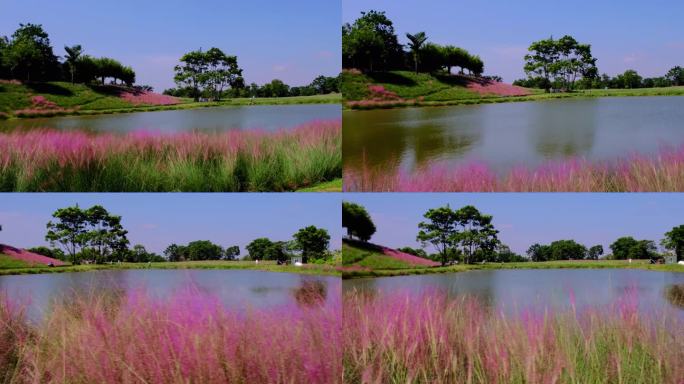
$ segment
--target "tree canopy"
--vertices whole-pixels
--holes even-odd
[[[330,236],[327,230],[313,226],[309,226],[304,228],[303,228],[293,235],[295,242],[295,248],[301,251],[302,257],[305,263],[310,259],[318,259],[323,258],[329,246]]]
[[[181,64],[174,67],[175,73],[174,79],[180,88],[187,87],[192,90],[192,96],[195,100],[199,99],[203,92],[206,92],[212,96],[214,100],[220,100],[222,94],[224,89],[229,87],[236,88],[244,88],[244,80],[242,76],[242,70],[238,65],[236,56],[231,56],[226,54],[218,48],[213,47],[205,52],[201,50],[192,51],[185,54],[180,58]]]
[[[552,37],[538,41],[532,43],[528,49],[529,53],[525,57],[525,64],[524,69],[530,78],[541,78],[541,83],[546,90],[550,89],[554,83],[561,89],[572,90],[578,79],[593,79],[599,74],[596,65],[597,59],[592,56],[590,44],[581,44],[571,36],[567,35],[557,40]]]
[[[350,202],[342,202],[342,226],[347,229],[347,233],[350,238],[355,237],[362,241],[369,241],[372,236],[376,231],[376,228],[370,216],[364,207],[358,204]]]

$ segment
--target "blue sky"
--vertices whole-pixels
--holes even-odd
[[[588,246],[602,244],[608,253],[610,243],[622,236],[632,236],[638,239],[651,239],[658,243],[665,233],[675,226],[684,224],[684,194],[653,193],[649,194],[561,193],[483,193],[477,194],[455,193],[451,194],[433,193],[418,194],[408,193],[380,194],[344,194],[344,200],[364,205],[372,217],[378,229],[371,242],[392,247],[419,246],[415,239],[418,231],[418,223],[424,220],[423,215],[427,210],[449,204],[453,208],[459,208],[465,205],[473,205],[484,213],[494,215],[494,226],[501,231],[500,239],[518,253],[524,253],[530,245],[536,242],[543,244],[562,239],[573,239]]]
[[[122,224],[129,232],[130,244],[144,244],[148,250],[161,253],[170,243],[184,244],[194,240],[210,240],[223,246],[239,245],[243,255],[245,245],[255,238],[266,237],[276,240],[289,240],[298,229],[310,225],[327,229],[331,236],[331,249],[339,249],[341,240],[341,195],[326,193],[301,193],[191,194],[178,193],[156,194],[31,194],[8,193],[0,195],[0,224],[4,227],[0,234],[0,243],[24,248],[45,244],[46,224],[55,210],[76,204],[85,208],[98,204],[102,205],[112,213],[122,216]]]
[[[559,38],[568,33],[581,42],[592,44],[594,56],[598,58],[598,69],[613,76],[633,68],[646,77],[660,76],[676,65],[684,66],[684,24],[681,19],[684,12],[684,2],[668,0],[626,0],[622,1],[604,0],[580,0],[564,3],[535,0],[498,0],[476,1],[448,0],[343,0],[343,22],[351,22],[360,16],[360,12],[372,9],[384,11],[393,22],[401,43],[406,43],[405,33],[425,31],[431,41],[442,44],[451,44],[463,47],[483,58],[486,73],[499,75],[509,82],[524,76],[523,68],[523,57],[531,42],[552,36]]]
[[[340,48],[340,27],[341,9],[339,1],[300,0],[294,1],[262,0],[238,1],[204,0],[196,2],[177,0],[154,1],[142,0],[95,1],[83,0],[2,0],[0,4],[0,35],[9,35],[23,22],[42,24],[49,34],[57,55],[64,55],[63,45],[81,44],[88,55],[113,57],[134,68],[137,74],[138,83],[151,85],[160,91],[173,85],[173,68],[183,53],[191,50],[216,46],[228,54],[237,55],[247,82],[265,83],[277,77],[291,85],[307,84],[320,74],[335,76],[341,69]]]

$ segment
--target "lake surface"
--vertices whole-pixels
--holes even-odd
[[[358,289],[364,291],[389,293],[398,291],[403,292],[418,293],[436,289],[445,289],[451,296],[464,294],[477,297],[493,307],[513,312],[523,309],[562,309],[571,307],[571,297],[574,293],[576,309],[610,306],[634,293],[638,296],[640,310],[647,314],[660,310],[674,311],[684,319],[684,308],[671,304],[666,297],[666,290],[674,284],[684,284],[684,273],[618,269],[548,269],[544,270],[489,270],[444,274],[436,274],[343,280],[343,291]]]
[[[260,129],[270,131],[291,128],[315,120],[341,119],[341,106],[337,104],[304,104],[302,105],[275,105],[253,106],[218,107],[150,112],[143,112],[89,116],[73,116],[49,118],[21,119],[0,121],[0,131],[40,128],[77,129],[98,132],[110,132],[123,133],[143,130],[146,131],[170,133],[188,131],[201,131],[218,132],[232,130]]]
[[[28,302],[27,314],[30,319],[37,320],[41,318],[55,301],[79,293],[107,293],[116,292],[124,294],[139,289],[145,289],[151,297],[162,299],[171,297],[175,293],[190,288],[217,298],[228,308],[243,310],[250,308],[264,308],[297,303],[297,290],[311,284],[317,284],[323,288],[327,304],[340,302],[333,297],[340,294],[341,278],[331,276],[315,276],[295,274],[245,270],[150,270],[119,270],[29,275],[0,276],[0,293],[7,293],[10,298],[15,298],[24,303]]]
[[[343,112],[343,147],[345,168],[359,170],[365,161],[367,167],[393,171],[401,169],[409,172],[439,161],[453,164],[486,163],[496,171],[503,172],[517,165],[536,166],[550,160],[558,160],[570,157],[582,157],[592,160],[611,160],[635,152],[649,154],[657,152],[662,145],[684,145],[684,97],[615,97],[611,98],[595,98],[445,107],[435,107]]]

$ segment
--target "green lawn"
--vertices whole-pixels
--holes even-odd
[[[66,82],[49,82],[45,83],[20,84],[0,83],[0,112],[9,113],[20,109],[31,108],[31,96],[41,95],[65,109],[78,109],[78,110],[61,114],[77,115],[87,115],[146,111],[171,110],[220,106],[306,104],[337,103],[341,102],[341,94],[336,94],[275,98],[244,98],[228,99],[217,102],[194,102],[190,99],[182,99],[181,104],[165,106],[134,105],[116,96],[115,88],[104,86],[88,86],[81,84],[73,84]]]
[[[411,100],[422,98],[422,101],[407,103],[398,102],[380,107],[385,108],[408,106],[440,106],[529,101],[584,97],[616,97],[639,96],[684,96],[684,86],[660,88],[626,89],[591,90],[563,93],[547,94],[541,89],[530,89],[531,95],[527,96],[507,96],[481,95],[466,88],[464,82],[457,77],[443,75],[417,74],[407,71],[393,71],[381,73],[359,74],[344,72],[342,79],[342,92],[346,101],[355,101],[367,99],[369,95],[368,85],[382,85],[386,90],[394,92],[403,99]],[[362,109],[379,108],[371,105]]]
[[[308,264],[302,267],[277,265],[275,262],[261,261],[257,264],[252,261],[198,261],[176,262],[161,262],[148,264],[146,263],[130,263],[91,265],[72,265],[60,267],[55,267],[39,266],[33,267],[25,263],[17,264],[13,264],[11,259],[5,264],[2,254],[0,257],[0,276],[5,275],[39,274],[46,273],[83,272],[101,270],[134,269],[225,269],[256,270],[318,275],[341,275],[338,271],[330,265]]]
[[[1,275],[3,270],[21,268],[30,268],[31,265],[23,261],[15,259],[3,254],[0,254],[0,273]]]
[[[342,192],[342,179],[336,179],[332,181],[326,182],[309,187],[298,190],[296,192]]]

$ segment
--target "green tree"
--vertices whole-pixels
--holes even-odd
[[[121,223],[121,216],[112,215],[103,207],[98,204],[84,211],[86,228],[85,237],[85,244],[92,249],[97,257],[95,261],[100,262],[110,260],[112,256],[120,255],[127,250],[129,242],[126,236],[128,232],[123,227]]]
[[[270,239],[266,238],[258,238],[247,244],[246,248],[251,259],[255,260],[260,259],[268,260],[271,258],[274,244]]]
[[[418,72],[419,61],[420,51],[422,46],[428,40],[426,33],[421,31],[415,34],[406,33],[406,36],[409,40],[409,48],[412,54],[414,63],[414,68],[416,75]]]
[[[28,249],[29,252],[31,252],[48,257],[64,261],[68,261],[64,253],[61,249],[55,248],[51,248],[43,246],[39,246],[37,247],[33,247]]]
[[[407,247],[409,246],[406,247],[398,248],[399,251],[410,254],[416,256],[428,259],[429,257],[425,250],[418,248]]]
[[[376,231],[376,228],[370,216],[364,207],[358,204],[350,202],[343,202],[342,207],[342,226],[347,229],[348,238],[356,237],[360,240],[366,242],[370,240],[372,236]]]
[[[473,257],[476,253],[480,253],[480,259],[485,260],[491,257],[499,243],[497,238],[498,230],[495,229],[492,223],[493,217],[489,215],[485,215],[480,212],[473,206],[468,205],[461,208],[455,212],[455,220],[456,230],[452,235],[451,243],[456,246],[460,246],[465,257],[464,262],[469,263],[473,261]]]
[[[68,257],[69,261],[74,264],[78,264],[77,256],[79,252],[87,242],[87,220],[85,212],[76,205],[76,206],[59,209],[53,213],[52,217],[57,220],[47,222],[47,233],[45,237],[53,247],[57,244],[61,247]]]
[[[184,261],[187,257],[187,251],[186,247],[175,244],[170,244],[164,251],[164,255],[168,261],[173,262]]]
[[[75,45],[70,47],[66,45],[64,48],[67,54],[65,57],[67,66],[69,67],[71,78],[71,83],[73,84],[75,79],[75,75],[78,61],[81,56],[83,52],[81,45]]]
[[[205,84],[215,100],[220,100],[224,89],[231,88],[240,88],[244,87],[244,80],[242,77],[242,70],[238,65],[236,56],[227,55],[218,48],[213,47],[203,54],[206,68],[201,77],[200,83]]]
[[[324,257],[329,245],[330,237],[327,230],[313,226],[308,226],[301,229],[296,233],[293,236],[296,242],[296,249],[301,251],[303,260],[304,263],[308,262],[308,259],[319,259]]]
[[[433,245],[437,251],[440,257],[442,265],[446,265],[448,253],[454,243],[454,239],[457,232],[457,227],[458,217],[456,212],[448,206],[428,210],[423,216],[427,221],[418,223],[419,231],[416,239],[424,244],[429,243]]]
[[[240,254],[240,250],[239,246],[235,245],[236,246],[232,246],[225,248],[224,252],[224,256],[225,260],[236,260]]]
[[[541,262],[551,260],[551,247],[547,245],[541,245],[537,243],[531,245],[527,251],[527,256],[528,254],[529,259],[535,262]]]
[[[533,42],[528,49],[529,53],[525,57],[525,64],[524,69],[529,78],[542,78],[544,87],[548,92],[551,86],[552,79],[559,83],[565,89],[572,90],[576,81],[580,78],[585,79],[592,79],[597,77],[598,73],[596,61],[591,52],[591,45],[578,43],[572,36],[567,35],[558,40],[551,38]]]
[[[684,85],[684,70],[681,66],[676,66],[669,70],[665,76],[665,77],[672,85],[677,86]]]
[[[613,259],[623,260],[626,259],[648,259],[655,256],[656,247],[654,242],[650,240],[637,240],[632,237],[621,237],[612,244],[610,246],[613,255]]]
[[[590,247],[587,254],[587,258],[593,260],[597,260],[603,255],[604,251],[603,246],[601,245],[597,245]]]
[[[224,256],[224,251],[222,247],[207,240],[200,240],[196,241],[193,241],[187,244],[186,249],[187,258],[194,261],[203,260],[219,260]]]
[[[179,87],[189,87],[192,91],[192,96],[196,102],[198,101],[201,94],[200,90],[203,86],[206,79],[204,75],[208,67],[205,55],[201,50],[187,52],[180,59],[181,64],[174,67],[175,73],[174,80]]]
[[[348,68],[352,67],[371,72],[379,68],[387,70],[394,66],[396,61],[401,61],[403,54],[393,27],[392,21],[387,18],[384,12],[372,11],[362,12],[361,17],[352,24],[344,24],[342,28],[342,47],[343,67]]]
[[[283,97],[288,96],[289,92],[289,86],[282,81],[283,80],[275,79],[268,84],[270,92],[270,96],[275,97]]]
[[[678,261],[684,259],[684,225],[680,225],[680,226],[672,228],[672,230],[666,233],[663,242],[664,248],[674,251]]]
[[[626,70],[623,74],[617,76],[616,81],[619,87],[629,89],[636,88],[640,88],[642,84],[642,77],[634,70]]]
[[[573,240],[560,240],[550,243],[550,260],[579,260],[584,259],[587,254],[587,250],[585,246],[578,243]]]
[[[5,64],[10,70],[12,76],[17,78],[22,77],[28,81],[35,80],[45,80],[57,71],[59,64],[51,46],[49,36],[43,29],[41,25],[28,23],[29,24],[20,24],[20,26],[13,34],[8,46],[5,50],[3,57]]]

